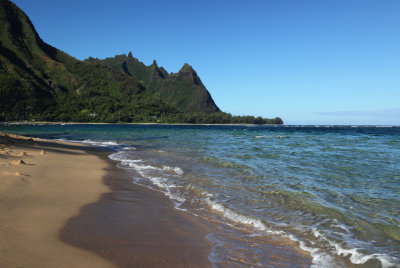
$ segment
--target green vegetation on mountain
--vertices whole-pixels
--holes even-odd
[[[89,58],[85,62],[98,63],[136,78],[149,90],[162,100],[172,105],[184,113],[207,113],[205,114],[221,112],[214,102],[211,96],[192,67],[185,63],[178,73],[169,75],[167,71],[162,67],[158,67],[155,59],[152,65],[147,66],[132,56],[131,52],[127,55],[118,55],[113,58],[107,58],[103,60]]]
[[[8,0],[0,0],[0,121],[19,121],[24,120],[90,122],[149,122],[172,123],[255,123],[262,124],[269,123],[282,124],[281,118],[270,119],[256,118],[251,116],[237,117],[220,111],[193,68],[186,63],[177,74],[170,74],[154,61],[149,67],[132,57],[131,53],[101,60],[91,58],[81,61],[45,43],[38,35],[28,17],[14,4]]]

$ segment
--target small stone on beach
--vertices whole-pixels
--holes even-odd
[[[27,156],[27,153],[26,152],[22,152],[17,155],[19,156]]]
[[[42,149],[40,152],[40,154],[45,154],[46,153],[45,150]]]
[[[15,165],[26,164],[23,160],[19,159],[21,160],[16,160],[11,163]]]

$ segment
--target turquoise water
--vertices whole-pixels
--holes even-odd
[[[296,126],[176,126],[102,125],[0,125],[0,131],[5,131],[45,138],[77,141],[98,146],[106,146],[114,150],[109,156],[117,165],[132,172],[133,182],[161,191],[171,198],[177,208],[214,221],[221,225],[220,232],[209,234],[208,238],[213,247],[210,258],[217,267],[221,262],[233,266],[244,265],[233,260],[239,256],[252,266],[268,266],[264,257],[263,244],[267,240],[282,240],[311,254],[314,267],[400,267],[400,127]]]

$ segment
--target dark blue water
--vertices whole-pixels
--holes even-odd
[[[109,146],[117,151],[109,156],[122,168],[132,170],[134,182],[163,192],[173,200],[176,207],[219,223],[224,231],[208,235],[213,247],[210,257],[215,264],[223,263],[233,266],[241,264],[232,260],[239,256],[251,265],[266,266],[263,257],[263,236],[273,240],[279,239],[310,253],[315,267],[348,267],[354,265],[361,267],[399,267],[400,253],[400,127],[300,126],[168,126],[116,125],[10,125],[0,127],[0,131],[5,131],[45,138],[79,141],[99,146]]]

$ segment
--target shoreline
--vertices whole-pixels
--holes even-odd
[[[170,126],[168,125],[175,126],[181,126],[179,125],[186,126],[282,126],[286,124],[235,124],[229,123],[225,124],[213,123],[204,124],[184,123],[122,123],[124,122],[119,123],[115,123],[93,122],[89,122],[85,123],[81,122],[51,122],[43,121],[45,122],[40,121],[34,122],[26,122],[20,121],[22,122],[15,121],[17,122],[0,122],[0,125],[35,125],[39,124],[48,125],[151,125]]]
[[[175,209],[171,201],[161,193],[132,183],[132,174],[118,168],[102,149],[72,143],[32,138],[10,134],[0,133],[0,239],[7,242],[0,246],[1,255],[0,266],[9,267],[21,266],[94,267],[146,267],[150,266],[177,267],[212,267],[208,257],[210,246],[205,237],[213,229],[212,225],[188,213]]]
[[[107,152],[95,147],[90,152],[109,164],[105,169],[106,173],[103,181],[112,191],[103,194],[97,202],[89,204],[83,207],[80,214],[69,219],[60,233],[61,240],[74,246],[93,252],[114,263],[119,267],[213,267],[208,258],[211,247],[205,236],[209,233],[215,231],[216,227],[211,223],[195,216],[185,211],[177,210],[170,199],[160,192],[149,189],[143,186],[132,183],[132,178],[135,174],[117,167],[114,161],[109,159]]]
[[[118,161],[111,160],[108,155],[115,150],[105,147],[86,146],[81,144],[31,138],[9,134],[7,135],[20,137],[16,145],[27,152],[26,161],[17,167],[25,167],[32,163],[30,157],[40,158],[37,156],[52,158],[57,151],[63,159],[58,158],[53,161],[59,164],[69,157],[72,162],[81,162],[84,175],[78,176],[73,171],[71,176],[75,178],[73,187],[69,189],[67,195],[86,195],[84,188],[79,181],[92,169],[85,166],[85,160],[76,160],[76,155],[84,155],[92,158],[101,163],[101,175],[97,177],[96,183],[104,188],[101,192],[97,191],[95,199],[80,203],[73,213],[66,213],[62,210],[62,222],[53,227],[53,233],[45,233],[41,240],[36,239],[29,245],[41,244],[44,248],[48,246],[48,241],[52,240],[52,250],[59,253],[49,256],[41,250],[20,249],[25,245],[10,246],[6,251],[11,252],[18,260],[23,251],[25,260],[23,266],[33,263],[37,266],[51,266],[64,267],[63,265],[76,262],[77,267],[88,266],[62,248],[66,247],[78,251],[81,257],[91,265],[94,263],[96,267],[214,267],[229,267],[233,264],[250,264],[239,256],[229,256],[223,260],[216,257],[214,236],[226,232],[226,226],[209,218],[193,215],[190,211],[182,211],[174,206],[172,200],[163,193],[132,182],[133,178],[140,175],[137,171],[120,168],[116,165]],[[265,245],[267,251],[263,254],[270,265],[294,265],[304,268],[311,264],[308,254],[290,241],[279,239],[267,235],[256,239]],[[48,212],[44,219],[53,219],[54,209],[59,210],[57,196],[47,201],[43,184],[38,189],[41,195],[28,198],[21,206],[27,206],[24,212],[30,213],[28,203],[40,198],[47,203]],[[8,240],[16,243],[29,225],[26,220],[16,232],[10,233]],[[66,194],[66,189],[60,189],[60,182],[57,174],[57,179],[52,181],[53,191],[58,191],[58,195]],[[0,179],[0,200],[12,205],[13,196],[2,196],[3,181]],[[16,177],[26,180],[25,175],[29,175],[29,179],[37,180],[38,176],[32,176],[24,171]],[[5,214],[0,209],[0,240],[4,235],[1,219]],[[5,260],[4,267],[17,266],[20,262],[12,262]],[[36,235],[42,226],[35,226],[38,228],[30,231],[30,235]],[[63,152],[59,149],[74,149],[80,152]],[[48,167],[44,167],[40,176],[46,175]],[[42,148],[46,149],[45,155],[39,155]],[[0,165],[0,176],[4,171],[4,166]],[[74,169],[73,164],[68,164],[67,169]],[[12,141],[6,150],[11,152]],[[65,255],[72,260],[64,261]],[[12,155],[21,155],[19,150]],[[5,156],[2,149],[0,156]],[[22,190],[28,185],[21,185]],[[63,258],[57,257],[63,253]],[[0,267],[4,260],[0,260]],[[2,143],[0,132],[0,144]],[[28,150],[36,150],[35,153]]]
[[[349,127],[353,126],[360,127],[400,127],[400,125],[381,125],[377,124],[375,125],[365,124],[361,125],[353,124],[338,124],[340,125],[334,124],[230,124],[232,123],[226,124],[220,124],[214,123],[204,124],[182,123],[122,123],[124,122],[118,123],[113,123],[91,122],[84,123],[80,122],[51,122],[43,121],[45,122],[40,121],[34,122],[13,121],[11,122],[0,122],[0,126],[3,125],[135,125],[139,125],[147,126],[145,125],[166,126],[246,126],[250,127],[265,126],[283,126],[287,127],[310,126],[335,127]]]

